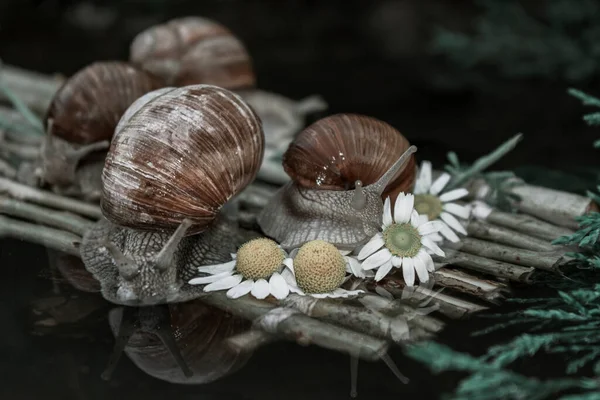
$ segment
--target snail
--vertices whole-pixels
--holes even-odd
[[[171,86],[184,86],[194,84],[209,84],[232,90],[253,87],[256,83],[251,59],[242,42],[234,36],[230,30],[215,21],[199,17],[185,17],[172,20],[166,23],[151,27],[136,36],[130,45],[130,62],[161,77]]]
[[[293,180],[280,188],[256,219],[263,232],[287,249],[293,249],[309,241],[318,239],[328,241],[341,249],[352,250],[370,238],[378,231],[383,211],[383,196],[393,196],[399,192],[410,190],[414,182],[415,169],[413,153],[417,152],[400,133],[390,126],[373,118],[350,114],[337,114],[320,120],[305,129],[290,145],[283,157],[284,169]]]
[[[280,157],[293,138],[305,125],[305,119],[307,115],[327,109],[327,104],[318,96],[312,96],[296,101],[277,94],[255,88],[256,81],[251,58],[241,41],[228,29],[215,21],[200,17],[186,17],[174,19],[166,23],[152,27],[138,34],[130,45],[130,61],[136,65],[163,77],[169,85],[180,86],[195,84],[213,84],[236,92],[251,106],[261,119],[265,136],[265,155],[258,177],[262,180],[276,184],[283,184],[290,180],[281,167]]]
[[[256,177],[264,152],[264,136],[259,118],[239,96],[225,89],[210,85],[193,85],[180,88],[164,88],[147,94],[132,104],[118,124],[103,168],[101,209],[105,217],[85,234],[80,245],[80,252],[86,268],[101,283],[103,296],[112,303],[137,306],[187,301],[200,295],[202,290],[186,283],[196,274],[196,266],[225,262],[236,249],[237,225],[218,212]]]
[[[111,310],[109,314],[109,322],[116,339],[115,347],[107,368],[103,374],[103,379],[109,379],[116,367],[120,354],[124,351],[135,364],[146,373],[158,379],[177,384],[203,384],[211,382],[237,371],[246,364],[252,352],[237,352],[226,344],[226,338],[247,331],[250,327],[250,322],[231,315],[195,300],[184,303],[135,308],[131,307],[121,307]]]
[[[90,200],[99,199],[100,177],[105,155],[101,150],[106,150],[119,120],[127,108],[137,99],[144,94],[164,86],[163,80],[124,62],[108,61],[94,63],[80,70],[64,83],[56,93],[47,111],[45,122],[46,135],[40,151],[40,165],[35,174],[46,184],[51,185],[55,191],[63,194],[83,197]]]

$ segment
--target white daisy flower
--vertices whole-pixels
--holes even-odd
[[[468,190],[464,188],[459,188],[445,192],[444,189],[452,177],[447,173],[443,173],[432,183],[432,164],[428,161],[423,161],[420,170],[419,175],[415,184],[414,195],[415,193],[414,206],[415,210],[421,215],[426,215],[430,221],[439,220],[443,221],[443,228],[439,230],[443,237],[452,242],[457,242],[460,240],[455,232],[467,235],[465,228],[457,218],[466,219],[470,218],[470,209],[466,207],[452,202],[463,198],[468,195]],[[438,241],[442,239],[441,237],[433,237],[434,241]]]
[[[357,256],[358,260],[364,260],[361,265],[364,270],[378,269],[375,277],[375,281],[380,281],[395,267],[402,267],[404,279],[407,286],[413,286],[415,281],[415,272],[421,282],[429,281],[429,273],[435,270],[433,261],[427,250],[444,258],[445,254],[433,240],[431,236],[441,230],[444,226],[442,221],[424,221],[413,207],[415,199],[413,195],[400,193],[395,201],[393,218],[390,197],[386,198],[384,206],[382,233],[378,233],[362,248]]]
[[[286,260],[286,267],[281,274],[287,283],[290,291],[305,296],[311,296],[317,298],[343,298],[355,296],[363,292],[362,290],[345,290],[340,287],[349,277],[347,273],[357,276],[364,277],[368,275],[370,271],[361,271],[360,264],[354,257],[348,256],[330,243],[320,240],[315,240],[306,243],[296,251],[292,251],[293,257]]]
[[[285,299],[290,291],[287,283],[280,273],[284,266],[291,262],[286,253],[276,242],[266,238],[259,238],[250,241],[241,246],[237,253],[232,255],[233,260],[222,264],[203,266],[198,268],[198,272],[209,273],[209,276],[190,279],[188,283],[192,285],[208,284],[204,287],[204,292],[227,290],[227,297],[235,299],[243,296],[249,293],[257,299],[263,299],[271,295],[278,299]]]

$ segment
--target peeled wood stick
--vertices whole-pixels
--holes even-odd
[[[13,198],[53,208],[72,212],[96,219],[100,219],[102,214],[99,206],[74,199],[65,197],[43,190],[33,188],[5,178],[0,178],[0,194],[6,194]]]
[[[428,289],[423,287],[416,286],[411,296],[401,301],[407,303],[416,308],[422,307],[422,304],[429,301],[439,307],[439,312],[450,318],[458,319],[463,317],[468,314],[488,309],[487,307]],[[397,298],[401,298],[405,285],[403,281],[395,279],[387,279],[382,282],[382,287],[388,291]]]
[[[231,337],[226,340],[226,342],[233,350],[246,353],[252,352],[262,346],[273,342],[279,339],[276,335],[273,335],[261,330],[256,329],[252,329],[248,331]]]
[[[276,309],[283,311],[279,315],[274,311],[275,307],[270,303],[254,299],[249,296],[233,300],[227,298],[225,292],[211,292],[210,294],[201,298],[204,302],[240,317],[259,321],[257,325],[268,332],[280,334],[291,340],[295,341],[302,345],[314,344],[329,349],[352,354],[357,354],[365,360],[376,361],[386,354],[389,346],[386,341],[341,327],[322,322],[309,317],[297,311],[293,313],[280,309]],[[269,311],[273,315],[268,315]]]
[[[458,292],[473,296],[494,304],[500,303],[505,297],[505,293],[507,289],[505,285],[497,282],[482,279],[466,273],[466,272],[448,268],[442,268],[437,270],[433,273],[435,284],[445,288],[449,288]],[[440,268],[438,263],[435,268]]]
[[[394,318],[386,316],[382,314],[374,312],[366,308],[361,308],[335,303],[325,300],[316,299],[309,296],[302,296],[295,294],[291,294],[285,299],[280,301],[280,305],[296,309],[309,316],[314,318],[326,320],[353,329],[357,329],[362,332],[372,336],[389,339],[397,343],[412,340],[417,340],[429,336],[426,332],[410,332],[406,319],[402,316]]]
[[[453,249],[487,258],[511,263],[523,266],[532,267],[552,272],[559,272],[559,268],[566,260],[564,256],[564,252],[559,251],[549,252],[538,252],[524,249],[520,249],[482,240],[467,237],[456,243],[445,243],[444,246]]]
[[[0,215],[0,237],[5,238],[11,238],[23,240],[37,244],[79,257],[80,255],[75,243],[81,241],[81,237],[65,231],[29,223],[17,220]]]
[[[528,283],[531,275],[535,269],[531,267],[525,267],[504,262],[490,259],[446,248],[446,257],[433,256],[434,260],[443,265],[454,265],[502,278],[505,278],[514,281]]]
[[[467,224],[466,229],[469,235],[476,238],[489,240],[495,242],[519,248],[537,251],[556,251],[559,247],[553,245],[548,241],[533,237],[526,234],[522,233],[499,226],[494,225],[489,223],[475,220],[472,220]]]
[[[493,210],[484,220],[490,223],[501,226],[545,240],[550,242],[559,237],[565,235],[571,235],[574,231],[568,228],[557,226],[539,219],[530,215],[517,213],[509,213]]]
[[[61,229],[81,236],[93,225],[92,221],[83,218],[78,215],[63,211],[57,211],[10,198],[0,195],[0,214],[5,214],[52,227]]]

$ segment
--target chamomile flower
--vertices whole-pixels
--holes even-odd
[[[470,208],[452,202],[463,198],[468,195],[468,190],[464,188],[459,188],[448,191],[443,191],[451,178],[451,174],[445,173],[442,174],[432,183],[432,164],[428,161],[423,161],[420,170],[415,186],[414,193],[415,197],[414,202],[414,208],[419,214],[427,216],[429,221],[439,220],[443,222],[443,226],[440,233],[443,237],[452,242],[458,242],[460,239],[455,232],[467,235],[467,232],[461,223],[456,217],[467,219],[470,217]]]
[[[188,283],[194,285],[207,284],[204,288],[204,292],[227,290],[227,297],[236,299],[249,293],[257,299],[263,299],[271,295],[279,299],[284,299],[290,292],[287,283],[280,273],[285,264],[292,260],[286,258],[288,254],[275,242],[266,238],[259,238],[250,241],[241,246],[236,254],[232,254],[232,261],[221,264],[198,267],[198,271],[211,275],[192,279]]]
[[[353,273],[354,269],[360,269],[358,261],[352,257],[345,255],[332,244],[321,240],[315,240],[306,243],[296,252],[291,262],[286,262],[286,267],[281,274],[287,283],[290,291],[302,295],[318,298],[341,298],[355,296],[363,292],[362,290],[345,290],[340,287],[347,279],[347,273]],[[358,272],[364,277],[364,272]]]
[[[400,193],[395,201],[393,218],[390,197],[386,198],[384,205],[382,232],[377,234],[362,248],[357,256],[358,260],[364,260],[361,265],[364,270],[378,269],[374,279],[379,282],[395,267],[402,268],[404,280],[407,286],[413,286],[415,281],[415,272],[421,282],[426,282],[430,279],[428,272],[434,272],[434,263],[428,251],[443,257],[446,255],[430,237],[444,227],[442,221],[424,221],[414,209],[415,197],[411,194]]]

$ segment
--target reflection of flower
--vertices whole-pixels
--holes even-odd
[[[232,255],[233,260],[226,263],[199,267],[197,271],[211,274],[208,276],[191,279],[188,284],[209,284],[203,288],[206,292],[222,290],[227,290],[227,296],[231,298],[238,298],[249,293],[257,299],[263,299],[270,295],[280,299],[286,298],[289,293],[289,288],[287,283],[280,273],[286,261],[287,254],[278,244],[268,238],[258,238],[250,241],[241,246],[237,253]]]
[[[306,243],[297,251],[292,259],[286,259],[286,268],[281,274],[287,283],[290,291],[302,295],[306,295],[318,298],[333,298],[354,296],[360,294],[361,290],[348,291],[339,287],[346,281],[348,272],[357,275],[366,276],[360,270],[358,261],[352,257],[345,255],[333,245],[321,240],[315,240]]]
[[[401,193],[397,197],[394,207],[394,215],[392,219],[391,206],[389,196],[385,201],[383,219],[383,232],[375,235],[360,251],[357,258],[363,261],[362,266],[364,270],[378,269],[374,280],[379,281],[387,275],[393,267],[402,267],[403,274],[406,285],[411,286],[415,284],[415,271],[421,282],[427,282],[429,278],[428,271],[434,271],[434,262],[426,250],[427,249],[440,256],[446,255],[431,238],[431,235],[437,233],[443,226],[442,221],[434,221],[424,222],[413,208],[414,202],[414,195]]]
[[[416,182],[414,192],[415,196],[414,205],[416,211],[420,214],[426,215],[430,221],[437,220],[443,221],[443,226],[440,230],[441,235],[453,242],[457,242],[460,240],[454,231],[466,235],[467,233],[465,229],[461,223],[456,217],[468,219],[470,215],[469,208],[452,202],[468,195],[468,191],[464,188],[460,188],[444,192],[444,189],[452,177],[447,173],[443,173],[432,183],[432,168],[431,163],[427,161],[423,161],[421,165],[420,172]]]

